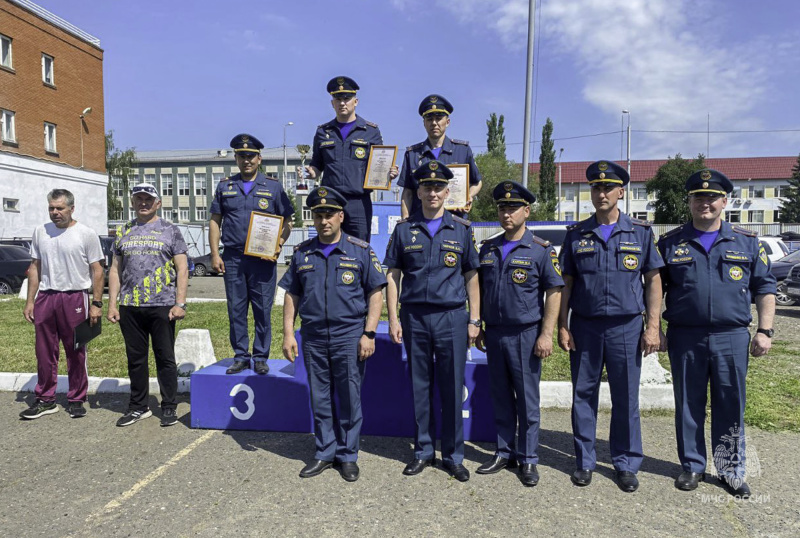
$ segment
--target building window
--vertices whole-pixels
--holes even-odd
[[[138,173],[134,173],[136,174],[129,174],[128,179],[128,185],[132,187],[139,184],[139,177]]]
[[[195,220],[198,221],[205,221],[207,218],[207,210],[205,204],[201,205],[203,206],[197,206],[195,210]]]
[[[178,186],[178,196],[190,196],[189,174],[178,174],[177,178]]]
[[[748,188],[748,198],[752,199],[755,198],[764,198],[764,185],[749,185]]]
[[[730,197],[732,199],[740,199],[741,197],[741,187],[734,187],[733,191],[731,192]]]
[[[764,210],[751,210],[749,217],[749,222],[754,223],[764,223]]]
[[[574,201],[575,197],[575,189],[571,187],[568,187],[563,189],[564,199],[567,201]]]
[[[42,78],[43,82],[50,85],[54,85],[54,58],[46,54],[42,54]]]
[[[179,212],[179,222],[188,222],[189,220],[189,209],[180,209]],[[187,180],[188,182],[188,177]]]
[[[124,194],[123,189],[123,181],[121,177],[117,176],[113,176],[112,181],[113,194],[117,198],[123,198]]]
[[[19,199],[3,198],[3,210],[10,212],[19,212]]]
[[[2,110],[2,115],[0,119],[2,122],[2,140],[9,142],[16,142],[15,125],[15,113],[8,110]]]
[[[129,207],[129,220],[133,220],[136,219],[136,213],[135,209],[131,207],[130,209]]]
[[[575,220],[574,213],[572,212],[565,212],[564,215],[564,220],[567,221],[573,221]]]
[[[635,212],[633,213],[633,217],[640,220],[645,220],[645,222],[648,218],[648,214],[645,210],[644,212]]]
[[[162,191],[161,189],[162,196],[173,196],[173,177],[171,173],[165,173],[161,175],[161,185]]]
[[[790,185],[780,185],[776,187],[776,197],[781,198],[788,198],[790,194]]]
[[[156,185],[156,178],[155,174],[144,174],[144,183],[145,183],[154,187],[155,189]]]
[[[726,220],[731,223],[740,223],[741,221],[741,212],[739,211],[727,211],[726,214],[727,215]]]
[[[632,200],[647,200],[647,191],[645,187],[635,187],[631,189],[630,188],[631,192]]]
[[[215,193],[218,186],[221,180],[225,177],[224,173],[213,173],[212,176],[212,192]]]
[[[305,208],[303,209],[302,210],[302,217],[303,221],[309,221],[313,218],[310,210]]]
[[[47,152],[53,153],[57,153],[56,138],[56,125],[51,123],[45,122],[44,125],[44,145]]]
[[[195,195],[200,196],[206,196],[207,192],[206,177],[206,173],[196,173],[194,177],[195,189]]]
[[[780,210],[774,210],[773,213],[773,222],[776,223],[781,222],[780,218],[780,214],[781,214]]]
[[[0,34],[0,65],[13,70],[12,42],[12,39],[4,35]]]

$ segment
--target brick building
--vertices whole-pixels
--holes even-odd
[[[46,195],[52,188],[65,188],[76,194],[76,219],[102,233],[106,232],[106,186],[104,132],[103,53],[98,39],[28,0],[0,0],[0,173],[0,188],[3,200],[3,210],[0,214],[0,237],[30,237],[35,226],[48,220]]]

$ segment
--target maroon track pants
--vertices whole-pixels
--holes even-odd
[[[74,328],[88,318],[88,293],[84,291],[67,291],[63,292],[47,290],[38,293],[34,306],[34,320],[36,339],[35,347],[38,367],[38,379],[35,391],[36,398],[48,402],[54,402],[57,384],[59,352],[59,340],[63,343],[67,360],[68,383],[69,387],[67,397],[69,402],[85,402],[87,397],[88,379],[86,356],[86,347],[74,350]]]

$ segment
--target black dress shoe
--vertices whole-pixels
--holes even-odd
[[[493,474],[507,468],[515,468],[517,464],[516,460],[502,457],[498,455],[494,455],[491,459],[483,463],[476,471],[477,474]]]
[[[339,470],[342,477],[345,481],[352,482],[358,480],[359,476],[359,468],[356,462],[341,462]]]
[[[434,464],[435,462],[435,458],[425,460],[415,459],[408,463],[404,469],[403,472],[404,475],[412,476],[421,473],[425,468]]]
[[[685,491],[691,491],[696,489],[701,481],[705,480],[705,473],[696,473],[688,471],[683,471],[675,481],[675,488]]]
[[[459,464],[447,462],[444,462],[444,468],[455,478],[460,482],[464,482],[468,481],[470,477],[470,473],[463,464]]]
[[[233,364],[226,370],[226,375],[234,374],[238,373],[249,368],[250,364],[249,360],[235,360]]]
[[[727,479],[723,477],[718,477],[727,492],[734,497],[738,497],[742,499],[749,499],[751,495],[751,491],[749,487],[746,482],[742,481],[741,484],[737,485],[736,486]]]
[[[299,474],[300,478],[308,478],[316,476],[320,474],[325,470],[333,466],[333,462],[321,460],[314,460],[303,468]]]
[[[572,483],[578,486],[582,487],[590,485],[592,479],[592,475],[593,471],[588,469],[578,469],[572,473],[571,479]]]
[[[536,486],[539,480],[539,476],[536,464],[522,464],[521,469],[521,480],[523,484],[528,487]]]
[[[262,375],[266,375],[269,371],[269,367],[267,361],[254,361],[254,370],[256,374]]]
[[[634,492],[638,489],[639,485],[638,479],[635,473],[628,471],[616,471],[616,475],[618,487],[623,491],[629,493]]]

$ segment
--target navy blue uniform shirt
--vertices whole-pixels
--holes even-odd
[[[431,237],[421,211],[413,214],[407,219],[398,222],[390,239],[384,263],[390,269],[400,269],[403,274],[401,288],[400,303],[404,305],[419,304],[426,304],[442,309],[453,309],[465,306],[467,298],[463,274],[479,268],[479,258],[469,221],[444,212],[441,224],[435,235]]]
[[[326,259],[322,252],[322,245],[316,237],[301,243],[295,251],[289,268],[278,284],[288,292],[299,297],[298,312],[302,322],[301,331],[304,336],[319,336],[326,335],[333,338],[346,336],[363,331],[367,310],[367,296],[372,290],[386,286],[386,279],[377,256],[367,243],[343,233],[339,242]]]
[[[459,140],[453,140],[445,136],[438,160],[433,154],[429,139],[408,147],[404,156],[403,165],[399,175],[397,186],[417,191],[418,185],[412,174],[419,166],[433,160],[437,160],[447,165],[454,164],[469,164],[469,179],[470,185],[477,185],[482,178],[474,159],[473,153],[467,142]],[[414,213],[421,208],[421,201],[414,195],[412,205],[408,214]]]
[[[632,218],[621,212],[615,227],[607,243],[603,240],[603,233],[594,215],[583,221],[569,227],[561,252],[563,274],[571,276],[574,282],[568,306],[577,314],[586,317],[619,316],[642,313],[645,309],[642,279],[643,274],[662,267],[664,263],[656,247],[654,235],[648,223]]]
[[[245,194],[242,185],[241,174],[236,174],[227,179],[220,182],[215,193],[210,209],[210,214],[222,214],[222,226],[221,240],[226,249],[244,251],[252,211],[282,216],[286,219],[290,219],[293,214],[293,208],[289,199],[279,182],[267,178],[259,172],[249,193]]]
[[[480,274],[482,318],[488,326],[501,325],[531,324],[540,321],[543,315],[544,294],[547,289],[564,285],[558,259],[552,246],[547,242],[535,237],[527,228],[522,238],[508,254],[504,260],[502,259],[503,235],[485,241],[480,250]]]
[[[345,197],[361,196],[365,193],[363,186],[371,145],[383,145],[382,135],[377,125],[364,119],[357,114],[354,127],[343,141],[335,118],[328,122],[319,126],[314,136],[313,143],[311,166],[324,173],[320,184],[334,188]]]
[[[657,245],[665,261],[665,267],[661,270],[663,287],[666,294],[666,309],[664,316],[671,326],[747,327],[752,320],[751,304],[753,296],[776,293],[776,280],[770,271],[770,262],[755,233],[745,229],[732,227],[730,223],[722,221],[718,236],[708,253],[701,245],[691,222],[662,235]]]

